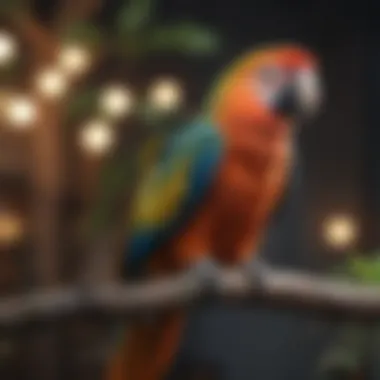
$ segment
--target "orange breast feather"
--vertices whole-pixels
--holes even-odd
[[[217,178],[204,201],[190,222],[183,230],[170,244],[171,259],[180,266],[185,266],[204,255],[210,254],[220,261],[230,265],[249,259],[257,248],[266,229],[269,220],[274,211],[285,187],[291,162],[290,135],[288,129],[282,129],[275,138],[270,138],[257,136],[252,140],[230,148],[223,161]]]

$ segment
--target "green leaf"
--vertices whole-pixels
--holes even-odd
[[[164,51],[164,50],[177,52],[182,54],[197,55],[215,54],[219,50],[221,43],[219,35],[211,29],[195,24],[187,22],[183,22],[183,23],[159,27],[153,30],[147,42],[150,50],[157,51]]]
[[[83,45],[91,49],[98,49],[101,44],[103,43],[104,39],[103,33],[97,25],[90,23],[81,22],[79,23],[74,23],[67,27],[63,33],[61,37],[64,43],[68,43],[79,44]]]
[[[368,283],[379,284],[380,282],[380,256],[376,256],[374,257],[355,257],[351,259],[347,262],[347,272],[349,275],[362,282]]]
[[[67,118],[71,121],[77,121],[85,117],[94,112],[94,110],[97,106],[98,98],[98,89],[92,88],[94,89],[88,89],[76,95],[69,104],[67,110]]]
[[[141,31],[149,25],[152,19],[153,12],[154,0],[131,0],[120,12],[117,18],[116,23],[116,29],[118,34],[123,37],[127,37],[134,33]]]

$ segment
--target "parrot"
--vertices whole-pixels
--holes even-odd
[[[314,116],[320,107],[322,91],[318,58],[310,50],[295,43],[278,43],[264,46],[251,50],[235,60],[220,74],[206,99],[202,112],[184,125],[178,127],[159,152],[153,164],[137,188],[129,215],[129,236],[124,251],[122,271],[126,280],[165,276],[192,268],[211,259],[221,267],[248,266],[258,251],[272,216],[286,192],[294,159],[293,142],[297,127]],[[139,320],[127,329],[106,369],[105,380],[163,380],[168,373],[175,357],[186,321],[185,310],[171,310],[158,315],[153,321]]]

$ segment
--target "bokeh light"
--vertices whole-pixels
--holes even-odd
[[[0,245],[8,245],[13,244],[19,241],[22,237],[24,233],[24,227],[22,219],[17,215],[11,212],[7,211],[0,211]]]
[[[82,128],[79,135],[79,141],[80,145],[85,152],[91,155],[102,155],[106,153],[111,149],[114,144],[115,140],[115,131],[113,127],[105,122],[100,120],[93,120],[86,123]]]
[[[182,87],[178,81],[173,78],[160,78],[154,82],[151,86],[149,90],[148,96],[148,100],[152,107],[158,110],[165,112],[173,111],[179,108],[182,104],[184,99],[184,95]]]
[[[106,88],[102,93],[100,99],[100,107],[109,117],[114,118],[119,118],[127,116],[132,110],[134,106],[134,99],[131,90],[123,86],[119,85],[113,85]]]
[[[0,31],[0,66],[4,66],[10,63],[16,58],[18,51],[18,45],[14,37],[9,33],[5,31]]]
[[[349,249],[353,247],[357,241],[359,233],[359,229],[357,223],[354,218],[348,215],[334,215],[325,219],[323,226],[323,237],[326,244],[331,248],[338,250],[342,250]]]
[[[59,70],[55,68],[49,68],[44,70],[37,74],[35,83],[37,91],[43,96],[51,99],[55,99],[61,97],[65,94],[68,89],[68,83],[67,79],[63,73]]]
[[[70,45],[62,47],[62,48],[59,54],[58,61],[59,65],[66,74],[71,76],[75,76],[80,75],[86,72],[89,68],[91,64],[91,56],[88,50],[78,45]]]
[[[37,110],[36,106],[31,99],[25,96],[14,96],[7,100],[6,104],[5,113],[7,120],[12,127],[19,129],[24,129],[32,126],[36,119],[37,115]]]

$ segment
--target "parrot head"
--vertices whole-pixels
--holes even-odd
[[[257,125],[268,128],[275,128],[280,125],[291,125],[298,124],[314,115],[319,108],[321,101],[321,84],[316,57],[306,49],[292,44],[286,44],[266,47],[249,53],[236,61],[226,72],[219,81],[211,97],[210,110],[213,118],[220,124],[229,127],[236,126],[240,124]]]

